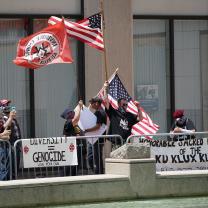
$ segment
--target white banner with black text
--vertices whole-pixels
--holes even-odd
[[[23,139],[22,141],[23,153],[23,158],[24,168],[41,167],[63,166],[71,166],[78,165],[77,158],[76,138],[74,137],[52,137],[50,138],[43,138],[27,139]]]

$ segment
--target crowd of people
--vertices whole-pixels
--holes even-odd
[[[77,146],[78,166],[66,166],[64,169],[64,175],[70,175],[74,176],[78,174],[80,163],[85,169],[87,166],[96,174],[100,174],[104,173],[103,160],[104,139],[101,135],[120,135],[123,140],[123,144],[131,134],[132,126],[143,119],[141,110],[140,109],[140,103],[137,101],[133,101],[138,110],[138,114],[136,115],[127,111],[128,101],[124,98],[118,99],[117,104],[118,108],[116,109],[112,106],[107,96],[108,90],[108,82],[105,82],[104,87],[104,96],[101,98],[96,96],[90,99],[88,109],[93,113],[96,118],[96,122],[94,126],[83,130],[78,125],[80,118],[81,111],[84,105],[82,100],[80,100],[75,108],[69,108],[65,109],[61,116],[65,121],[63,129],[63,135],[67,137],[70,136],[83,136],[87,133],[96,131],[101,128],[102,125],[108,125],[108,130],[103,132],[97,140],[93,144],[85,140],[77,140]],[[0,100],[0,139],[9,141],[12,147],[14,145],[15,141],[21,138],[21,133],[19,125],[16,119],[16,111],[14,107],[11,107],[11,100]],[[184,117],[184,110],[178,110],[173,113],[174,121],[170,133],[191,133],[197,131],[191,119]],[[14,152],[12,148],[12,178],[15,178],[14,165],[15,159],[17,162],[17,169],[19,168],[19,164],[21,151],[21,148],[17,147],[17,151],[16,158],[14,158]],[[4,179],[6,180],[8,176],[8,172],[3,176],[1,172],[0,180]],[[120,145],[119,141],[115,142]],[[1,146],[0,152],[3,151]],[[111,140],[112,144],[115,141]]]
[[[73,128],[74,129],[78,128],[79,135],[85,135],[85,133],[90,132],[96,131],[100,128],[102,124],[107,124],[107,119],[109,124],[107,132],[108,135],[120,135],[123,140],[122,143],[125,143],[127,139],[131,134],[132,126],[143,119],[142,112],[140,108],[140,103],[137,101],[133,101],[138,110],[138,114],[136,115],[131,113],[127,111],[128,101],[124,98],[120,98],[117,102],[118,108],[116,109],[112,106],[107,96],[108,92],[108,82],[105,82],[104,87],[104,94],[103,98],[98,97],[94,97],[89,100],[90,105],[89,106],[90,111],[93,112],[97,119],[96,123],[92,128],[86,129],[83,133],[77,125],[79,119],[81,106],[78,111],[73,112],[74,118],[76,118],[77,122],[70,126],[71,132]],[[100,173],[100,174],[104,172],[103,163],[103,153],[104,139],[100,138],[93,144],[88,143],[83,145],[86,147],[86,153],[84,150],[85,155],[81,155],[78,148],[78,159],[87,157],[89,167],[93,170],[95,174]],[[191,119],[184,117],[184,110],[176,110],[173,114],[174,122],[171,128],[170,133],[191,133],[197,131]],[[120,146],[119,140],[115,141],[116,140],[111,139],[111,143],[116,143]],[[80,100],[79,103],[84,104]],[[103,134],[104,135],[106,134],[106,130]],[[102,106],[103,103],[104,109]],[[70,112],[69,118],[71,114]]]

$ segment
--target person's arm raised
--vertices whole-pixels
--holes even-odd
[[[83,102],[84,101],[80,100],[76,108],[75,107],[76,111],[75,109],[75,115],[73,119],[72,118],[72,122],[73,126],[77,125],[78,121],[79,123],[81,109],[83,108]]]
[[[10,112],[9,117],[5,123],[4,126],[5,129],[7,129],[11,126],[12,122],[12,121],[16,116],[16,111],[14,110]]]

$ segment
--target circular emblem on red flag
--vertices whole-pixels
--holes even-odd
[[[46,33],[41,33],[36,35],[26,44],[25,49],[25,57],[28,61],[29,62],[38,66],[41,66],[49,64],[51,62],[59,56],[60,52],[60,45],[58,39],[54,34],[48,33],[44,32]]]

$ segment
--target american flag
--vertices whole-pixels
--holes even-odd
[[[95,14],[87,18],[77,22],[70,21],[66,19],[65,18],[65,23],[67,34],[71,37],[73,37],[83,42],[84,42],[90,46],[96,48],[100,50],[104,50],[103,33],[102,35],[101,24],[101,14],[99,13],[97,14]],[[48,23],[52,25],[56,24],[62,20],[63,19],[53,16],[51,16],[48,21]]]
[[[127,111],[128,111],[134,114],[138,114],[138,110],[134,103],[132,98],[131,97],[128,93],[120,79],[117,73],[114,73],[110,79],[108,80],[109,84],[108,97],[109,101],[113,108],[117,109],[118,107],[117,101],[119,98],[123,98],[127,99],[128,103]],[[131,130],[132,135],[141,135],[154,134],[159,130],[159,126],[153,122],[146,112],[145,112],[143,108],[140,107],[140,109],[142,113],[143,119],[132,127],[132,132]],[[102,88],[98,94],[98,96],[103,97],[104,97],[104,88]],[[150,139],[152,138],[150,137],[149,137]]]

